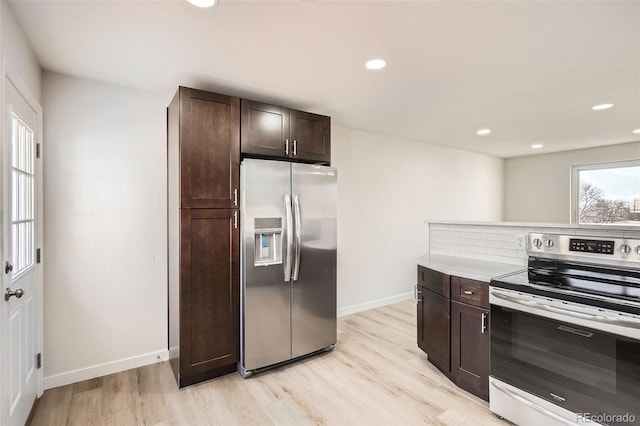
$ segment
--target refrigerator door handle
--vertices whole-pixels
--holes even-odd
[[[284,264],[284,281],[288,283],[291,279],[291,266],[293,246],[293,223],[292,210],[291,197],[288,195],[284,195],[284,204],[286,220],[286,229],[285,227],[286,237],[285,255]]]
[[[297,195],[293,195],[292,198],[294,220],[295,250],[295,257],[292,274],[292,280],[297,282],[298,278],[300,265],[301,241],[301,223],[300,206],[299,199]]]

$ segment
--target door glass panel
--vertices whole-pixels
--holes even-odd
[[[12,152],[11,183],[11,255],[13,268],[12,275],[13,280],[34,265],[34,244],[35,232],[34,199],[35,193],[34,189],[35,175],[34,171],[35,155],[34,137],[33,130],[26,125],[16,114],[12,113],[12,127],[11,148]]]

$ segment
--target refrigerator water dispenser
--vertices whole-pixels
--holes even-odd
[[[254,266],[264,266],[282,263],[282,218],[254,218],[254,233],[255,241]]]

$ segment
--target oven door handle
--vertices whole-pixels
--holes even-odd
[[[574,425],[576,424],[544,408],[509,390],[492,382],[492,386],[509,397],[544,415],[566,425]]]
[[[572,310],[567,308],[562,309],[539,303],[535,301],[507,295],[494,291],[490,292],[494,297],[512,302],[518,304],[532,307],[576,318],[589,320],[607,324],[620,325],[640,329],[640,321],[629,321],[620,319],[589,314]]]

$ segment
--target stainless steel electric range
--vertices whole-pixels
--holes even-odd
[[[491,316],[491,351],[490,410],[500,416],[520,425],[540,425],[604,424],[609,425],[640,424],[640,239],[590,237],[534,233],[528,235],[527,248],[529,257],[527,270],[492,279],[490,290]]]

